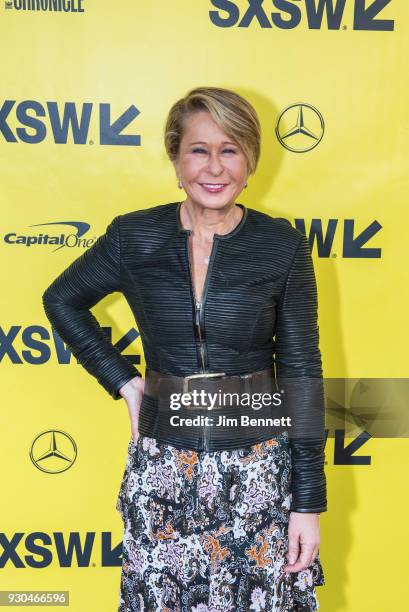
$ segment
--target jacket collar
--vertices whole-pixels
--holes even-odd
[[[241,207],[243,211],[243,215],[238,225],[234,228],[229,233],[225,234],[219,234],[215,233],[214,236],[216,238],[225,240],[230,238],[234,236],[240,232],[245,225],[247,220],[248,214],[248,209],[242,204],[237,203],[237,205]],[[178,202],[176,208],[176,215],[177,229],[178,233],[191,234],[192,230],[183,228],[181,222],[180,213],[180,209],[183,202]]]

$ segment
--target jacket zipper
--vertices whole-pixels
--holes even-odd
[[[206,372],[208,368],[208,354],[206,340],[206,335],[204,325],[204,309],[210,277],[218,243],[216,237],[214,237],[207,271],[200,301],[196,299],[196,296],[192,270],[189,254],[189,233],[186,234],[186,251],[190,280],[190,288],[195,310],[195,336],[199,341],[200,368],[202,373]],[[210,427],[204,424],[202,437],[204,450],[208,452],[209,446],[209,439]]]
[[[205,369],[206,364],[205,357],[205,352],[203,346],[203,342],[204,340],[202,335],[201,322],[201,313],[202,305],[199,301],[195,299],[195,321],[197,336],[199,340],[199,347],[200,359],[202,366],[202,371],[206,370]]]
[[[199,362],[200,371],[204,373],[208,368],[208,354],[206,340],[206,334],[204,324],[204,308],[213,264],[218,245],[217,238],[214,237],[207,271],[206,274],[201,299],[200,301],[196,299],[192,269],[188,250],[189,246],[188,239],[189,234],[186,235],[186,252],[189,270],[191,294],[195,310],[195,336],[199,341],[199,353],[200,357]]]

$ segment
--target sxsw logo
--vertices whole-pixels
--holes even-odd
[[[71,363],[72,352],[64,343],[53,327],[50,334],[49,329],[41,325],[31,325],[24,327],[20,325],[12,325],[7,329],[0,325],[0,362],[7,360],[10,364],[19,365],[26,363],[33,365],[41,365],[50,361],[54,354],[58,364],[67,365]],[[133,327],[113,344],[112,337],[112,328],[102,326],[102,331],[106,337],[121,353],[129,347],[141,334]],[[135,354],[122,354],[131,364],[136,365],[140,364],[140,356]],[[20,351],[16,346],[17,343],[23,347]]]
[[[100,536],[96,539],[97,532],[86,532],[84,536],[77,532],[70,532],[66,534],[57,531],[51,534],[41,531],[28,533],[16,532],[10,537],[0,531],[0,569],[8,565],[21,569],[29,567],[39,569],[48,567],[54,562],[60,567],[72,567],[85,568],[98,565],[105,567],[121,566],[122,562],[122,542],[113,546],[111,532],[101,532]]]
[[[236,26],[246,28],[254,23],[262,28],[295,29],[304,19],[309,30],[317,30],[326,27],[330,30],[350,29],[368,31],[394,31],[394,20],[382,18],[381,12],[392,0],[247,0],[247,7],[242,14],[237,2],[229,0],[211,0],[211,4],[222,12],[213,10],[209,11],[210,20],[215,26],[225,28]],[[347,23],[343,16],[347,7],[353,9],[352,24]],[[271,8],[278,9],[271,12]]]
[[[67,144],[70,135],[70,142],[81,145],[92,144],[96,141],[101,145],[132,146],[141,146],[141,137],[137,134],[121,134],[141,112],[132,104],[116,118],[112,120],[110,104],[102,103],[95,105],[91,102],[84,102],[80,108],[73,102],[67,102],[59,107],[57,102],[49,101],[44,105],[34,100],[26,100],[18,103],[14,100],[5,100],[0,108],[0,135],[9,143],[23,142],[29,144],[37,144],[44,141],[47,137],[53,140],[55,144]],[[97,137],[90,137],[90,129],[91,119],[95,114],[97,122]],[[14,127],[14,122],[18,122],[18,127]]]
[[[333,257],[337,257],[338,253],[333,253],[334,242],[336,234],[341,233],[342,249],[339,255],[344,258],[381,258],[381,247],[366,246],[372,240],[382,228],[381,224],[376,220],[372,221],[369,225],[360,230],[356,231],[354,219],[344,219],[342,227],[338,227],[339,219],[328,219],[327,228],[324,232],[321,219],[312,219],[309,232],[307,235],[305,220],[300,218],[295,220],[295,227],[308,238],[311,251],[316,243],[318,257],[326,258]]]

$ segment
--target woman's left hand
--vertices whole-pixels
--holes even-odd
[[[296,572],[305,569],[311,565],[318,553],[320,541],[319,513],[290,512],[288,531],[289,549],[288,547],[287,558],[289,562],[283,569],[288,572]]]

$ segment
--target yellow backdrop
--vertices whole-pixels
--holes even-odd
[[[184,198],[162,144],[163,123],[171,104],[195,85],[227,86],[245,96],[257,108],[264,132],[260,167],[239,200],[247,206],[275,216],[285,216],[308,233],[313,226],[324,239],[334,229],[332,246],[319,250],[316,240],[312,249],[319,288],[321,348],[326,377],[407,377],[408,243],[405,235],[407,179],[406,149],[409,97],[407,64],[409,5],[405,0],[288,1],[270,0],[257,4],[247,1],[178,0],[174,2],[86,0],[55,2],[56,11],[48,10],[53,3],[14,0],[0,6],[1,83],[0,144],[2,216],[1,267],[1,468],[0,589],[69,591],[72,612],[116,610],[119,589],[122,524],[115,503],[125,463],[130,429],[125,401],[115,401],[72,359],[54,336],[42,308],[41,295],[48,284],[102,232],[115,215]],[[337,460],[331,433],[327,443],[328,512],[321,515],[321,553],[327,585],[318,589],[322,612],[394,612],[406,608],[407,490],[402,474],[407,458],[408,439],[370,439],[353,454],[369,456],[367,464],[344,465]],[[92,310],[102,325],[110,329],[115,342],[127,335],[123,353],[134,355],[144,372],[144,361],[134,321],[122,295],[110,295]],[[299,121],[301,107],[308,133],[285,136]],[[56,458],[41,457],[55,438],[62,455]],[[62,244],[49,244],[40,235],[62,236]],[[321,13],[313,8],[326,4],[329,11]]]

